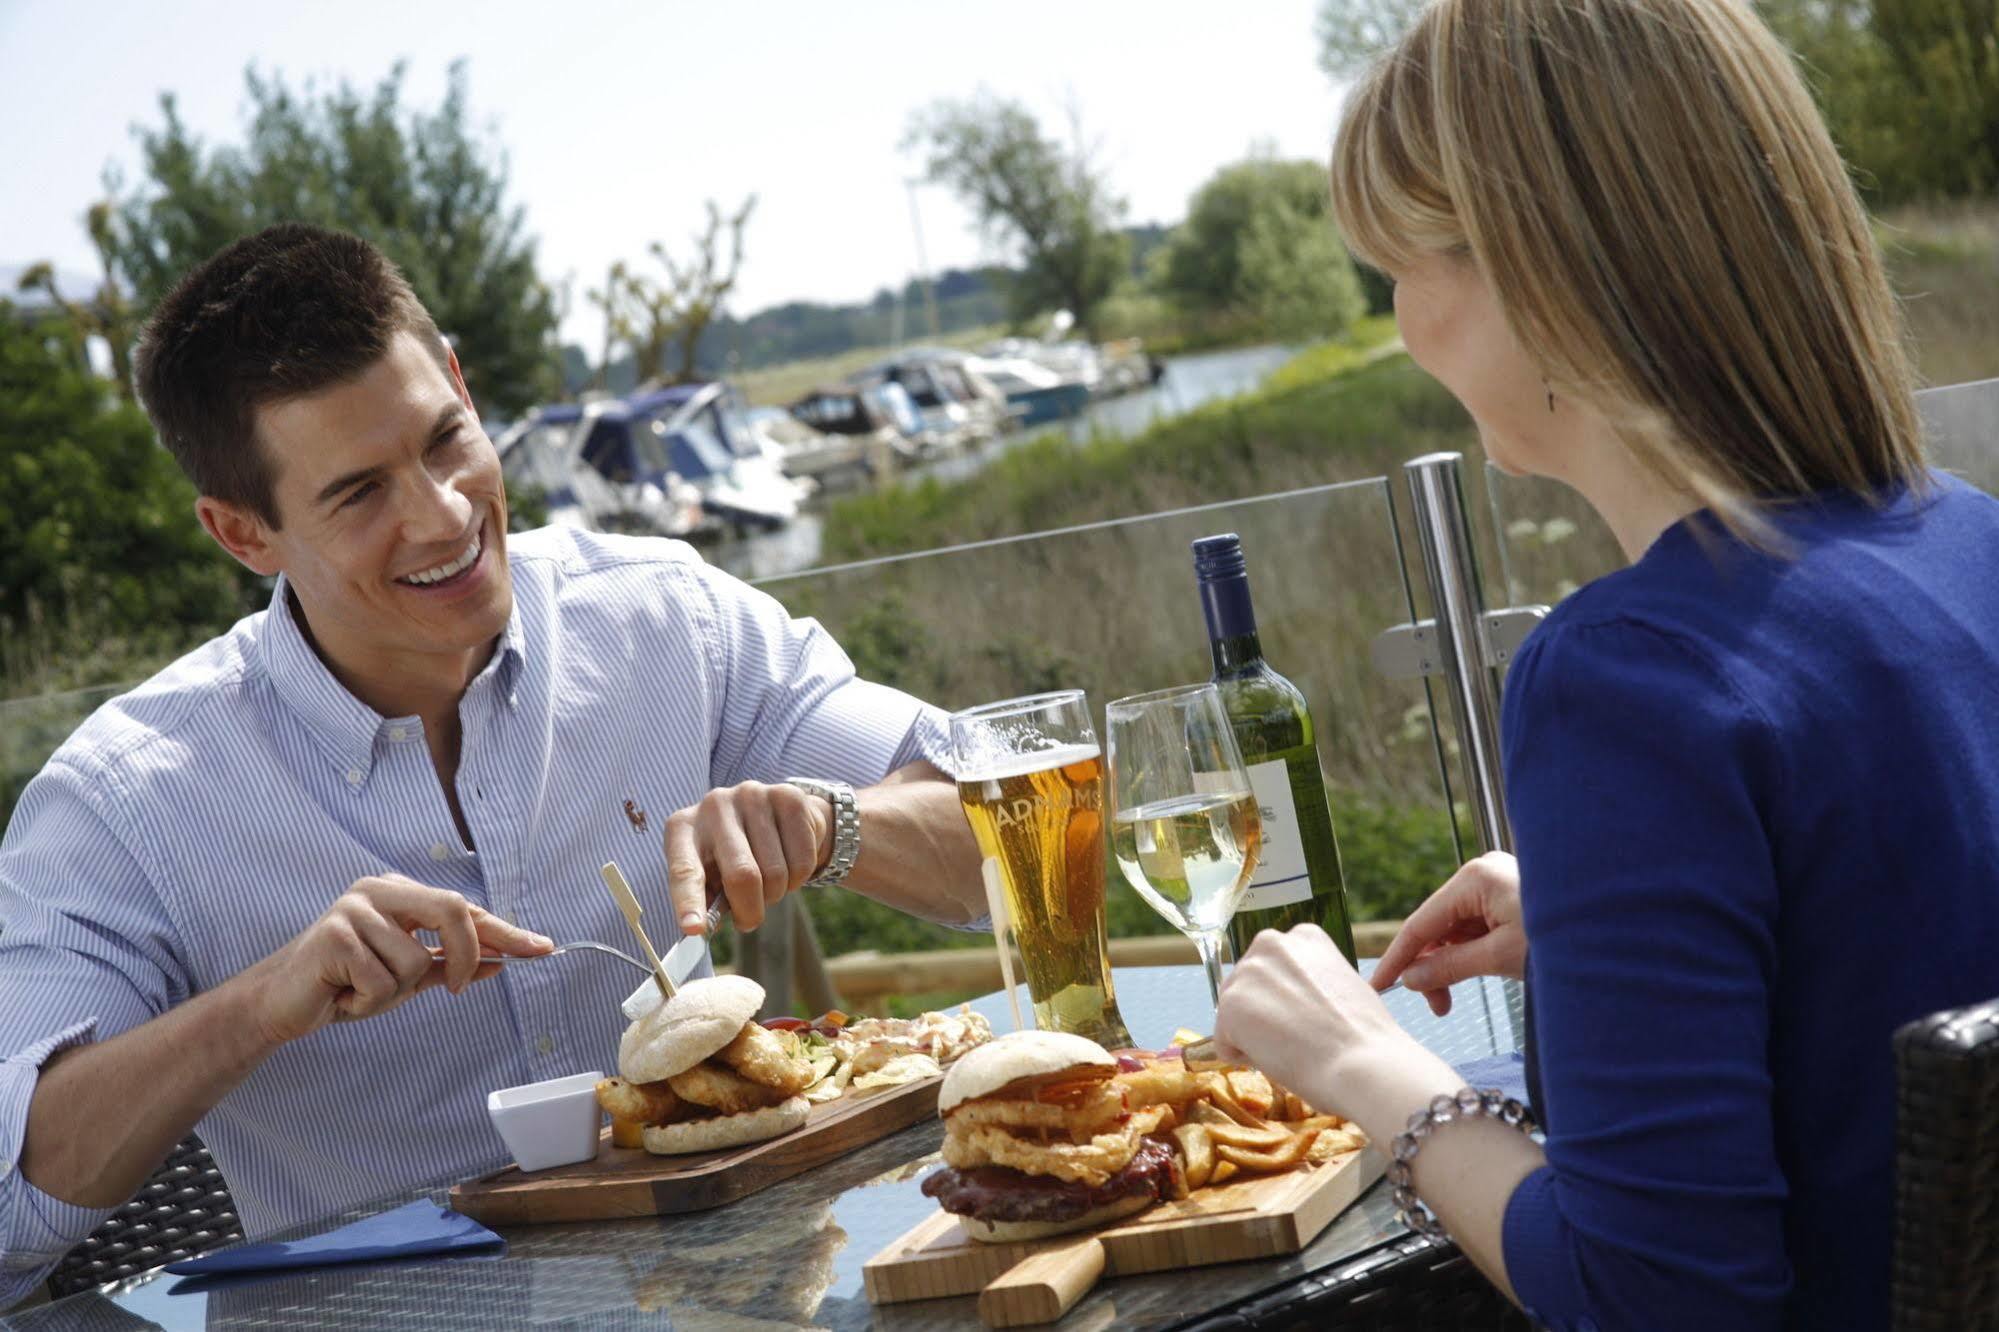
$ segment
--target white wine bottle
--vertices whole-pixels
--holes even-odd
[[[1302,693],[1263,659],[1240,537],[1231,533],[1201,538],[1192,543],[1197,582],[1210,639],[1215,682],[1223,698],[1262,817],[1262,841],[1259,865],[1230,925],[1229,938],[1238,958],[1262,929],[1286,929],[1309,920],[1324,928],[1350,962],[1356,961],[1350,915],[1331,814],[1310,711]]]

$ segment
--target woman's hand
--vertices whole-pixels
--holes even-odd
[[[1215,1026],[1220,1057],[1250,1063],[1315,1107],[1353,1117],[1355,1109],[1348,1094],[1358,1088],[1350,1073],[1354,1067],[1425,1052],[1398,1025],[1379,997],[1356,972],[1323,929],[1309,923],[1281,933],[1270,929],[1260,933],[1231,973],[1222,990]]]
[[[1511,854],[1493,851],[1467,863],[1410,916],[1382,956],[1370,980],[1376,990],[1384,990],[1400,977],[1405,988],[1422,993],[1435,1013],[1441,1017],[1451,1009],[1450,984],[1482,974],[1522,978],[1528,948],[1522,924],[1517,861]]]

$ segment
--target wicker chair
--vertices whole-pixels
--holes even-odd
[[[157,1268],[241,1237],[241,1231],[228,1190],[206,1147],[192,1136],[180,1144],[131,1201],[127,1202],[63,1259],[47,1280],[51,1298],[58,1298]]]
[[[1904,1026],[1895,1035],[1898,1095],[1896,1210],[1892,1276],[1894,1328],[1901,1332],[1935,1329],[1953,1332],[1999,1331],[1999,999],[1939,1013]]]
[[[1181,1332],[1310,1332],[1363,1329],[1369,1332],[1434,1332],[1437,1328],[1463,1332],[1529,1332],[1531,1324],[1450,1242],[1409,1235],[1341,1264],[1181,1325]]]

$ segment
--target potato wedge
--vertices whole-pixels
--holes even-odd
[[[1215,1164],[1213,1172],[1208,1181],[1210,1188],[1227,1182],[1240,1172],[1240,1167],[1231,1161],[1221,1160]]]
[[[1295,1135],[1291,1129],[1282,1127],[1249,1128],[1232,1121],[1226,1125],[1218,1124],[1210,1127],[1210,1135],[1214,1142],[1248,1150],[1269,1151],[1284,1147]]]
[[[643,1149],[643,1121],[616,1117],[611,1120],[612,1135],[611,1140],[614,1147]]]
[[[1309,1160],[1315,1163],[1326,1161],[1359,1149],[1367,1144],[1365,1138],[1357,1133],[1334,1129],[1320,1131],[1314,1138],[1307,1155]]]
[[[1226,1078],[1216,1074],[1209,1074],[1209,1099],[1225,1114],[1234,1121],[1247,1127],[1258,1128],[1266,1127],[1265,1121],[1245,1107],[1235,1098]]]
[[[1195,1190],[1208,1184],[1215,1164],[1212,1143],[1206,1126],[1199,1124],[1184,1124],[1173,1130],[1183,1158],[1188,1187]]]
[[[1251,1113],[1260,1117],[1267,1116],[1273,1108],[1276,1098],[1273,1086],[1265,1075],[1255,1069],[1235,1069],[1225,1075],[1232,1094],[1238,1104]]]
[[[1275,1173],[1292,1169],[1304,1160],[1317,1131],[1310,1131],[1303,1134],[1287,1135],[1287,1143],[1268,1151],[1263,1151],[1219,1143],[1214,1149],[1219,1161],[1232,1163],[1246,1170],[1262,1173]]]
[[[1187,1121],[1198,1124],[1239,1126],[1237,1122],[1215,1106],[1211,1101],[1204,1099],[1190,1103],[1186,1117]]]

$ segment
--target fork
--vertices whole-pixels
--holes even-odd
[[[650,965],[614,947],[595,941],[577,941],[558,945],[548,952],[523,956],[509,955],[481,955],[479,964],[502,964],[537,960],[556,956],[576,950],[594,951],[611,956],[650,975],[653,971]],[[705,938],[713,936],[727,910],[725,899],[719,899],[707,911]],[[437,949],[432,948],[434,960],[442,962],[445,955]]]
[[[547,952],[528,955],[481,955],[478,959],[479,964],[505,964],[540,960],[580,950],[602,953],[617,959],[648,974],[653,970],[649,965],[616,948],[593,941],[578,941],[559,945]],[[433,948],[433,961],[440,963],[445,962],[445,954]]]

